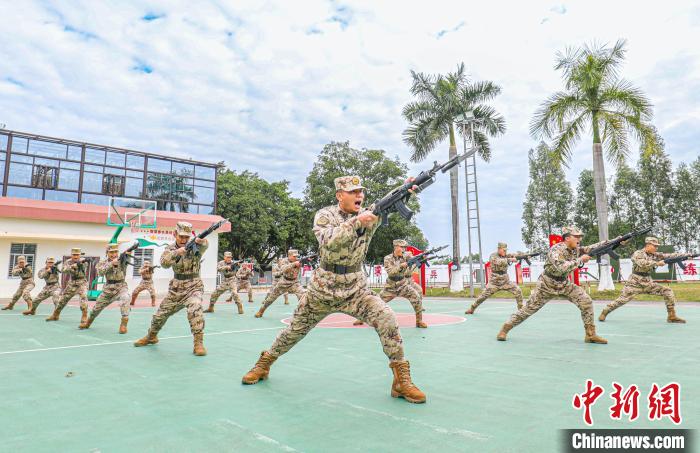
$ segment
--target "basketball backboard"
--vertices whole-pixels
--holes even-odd
[[[135,199],[119,197],[111,197],[109,201],[107,220],[107,225],[112,226],[150,228],[156,228],[157,224],[156,211],[156,201]]]

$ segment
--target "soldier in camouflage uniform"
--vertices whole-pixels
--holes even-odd
[[[116,302],[119,304],[121,315],[121,323],[118,331],[121,335],[127,333],[128,318],[130,309],[129,298],[129,291],[125,280],[128,263],[120,260],[118,244],[114,243],[108,245],[106,255],[108,255],[97,263],[97,274],[105,278],[105,283],[87,320],[79,325],[79,329],[88,329],[100,313],[110,304]]]
[[[22,314],[29,314],[32,309],[32,301],[31,292],[35,286],[33,275],[33,271],[30,265],[28,264],[25,256],[18,256],[16,265],[13,268],[11,272],[12,276],[21,278],[19,286],[12,298],[9,304],[2,308],[2,310],[12,310],[19,299],[22,298],[27,304],[27,310]]]
[[[272,265],[272,286],[274,287],[279,281],[282,275],[280,268],[280,264],[285,258],[280,258],[282,259],[275,260]],[[283,293],[284,300],[284,304],[287,305],[289,304],[288,297],[288,293]]]
[[[146,291],[149,293],[151,300],[151,306],[154,307],[156,300],[156,294],[153,282],[153,276],[154,268],[149,260],[145,260],[139,271],[141,277],[141,281],[134,290],[131,297],[130,305],[133,306],[138,296],[142,291]]]
[[[502,290],[510,292],[515,295],[517,305],[517,309],[521,309],[523,301],[522,292],[520,288],[514,283],[510,281],[507,272],[509,264],[516,261],[513,255],[507,254],[507,243],[500,242],[498,245],[498,250],[490,256],[490,264],[491,272],[489,281],[484,292],[478,297],[465,314],[473,314],[480,304],[497,292]]]
[[[238,291],[248,291],[248,302],[253,304],[253,293],[251,284],[250,279],[253,275],[252,264],[248,264],[250,263],[247,259],[243,266],[242,264],[236,273],[237,285],[237,289],[235,293],[237,295]],[[232,292],[232,298],[234,293]],[[231,302],[231,299],[227,300]]]
[[[81,248],[73,248],[71,251],[71,259],[63,264],[62,272],[70,274],[70,280],[62,292],[60,299],[52,315],[45,320],[48,321],[59,321],[60,313],[72,298],[77,295],[80,299],[81,319],[81,324],[87,322],[88,310],[87,294],[88,284],[86,279],[88,263],[81,256]]]
[[[398,239],[393,241],[394,252],[384,258],[384,267],[388,275],[387,281],[382,291],[379,295],[382,300],[387,303],[397,297],[403,297],[409,300],[416,314],[416,327],[421,328],[428,328],[427,324],[422,321],[422,313],[424,310],[422,306],[422,290],[420,286],[412,280],[412,275],[415,267],[409,267],[407,262],[413,255],[405,250],[408,244],[405,240]],[[357,320],[352,325],[362,325],[363,321]]]
[[[281,276],[276,284],[274,284],[271,290],[267,295],[263,302],[261,307],[255,315],[256,318],[261,318],[268,307],[281,295],[295,294],[300,302],[305,292],[299,281],[299,273],[302,263],[298,260],[299,256],[299,251],[291,248],[288,252],[288,258],[280,260],[279,265]]]
[[[31,310],[30,310],[22,314],[34,315],[39,305],[46,299],[50,297],[51,298],[55,308],[58,304],[60,296],[60,270],[56,267],[54,258],[52,257],[47,258],[45,268],[38,270],[38,277],[45,280],[45,285],[38,295],[34,298]]]
[[[167,269],[172,267],[174,272],[174,279],[170,280],[168,293],[153,316],[150,328],[146,336],[135,342],[134,346],[138,347],[158,343],[157,335],[170,316],[185,308],[194,340],[193,353],[198,356],[206,356],[206,350],[203,345],[204,318],[202,304],[204,286],[200,276],[201,258],[185,248],[192,235],[192,224],[185,222],[177,222],[175,236],[175,243],[168,245],[161,257],[161,266]],[[204,254],[208,246],[208,240],[196,238],[195,242],[199,245],[200,254]]]
[[[591,257],[587,254],[592,249],[605,243],[604,241],[589,246],[581,247],[580,243],[583,233],[575,227],[563,227],[563,241],[551,247],[546,257],[544,273],[540,277],[526,305],[511,316],[510,320],[504,324],[497,337],[498,341],[505,341],[508,331],[521,323],[535,313],[554,297],[561,296],[572,302],[580,309],[585,331],[585,342],[590,343],[607,344],[607,340],[597,336],[594,321],[594,315],[591,297],[580,287],[568,280],[568,275],[582,264],[588,262]]]
[[[217,271],[221,273],[223,278],[221,283],[211,295],[209,306],[204,312],[206,313],[210,313],[214,312],[214,306],[220,296],[227,291],[231,291],[231,297],[234,299],[238,309],[238,314],[244,314],[242,303],[237,293],[238,289],[237,285],[236,276],[237,265],[233,262],[232,253],[228,251],[224,253],[224,259],[217,264]]]
[[[320,267],[315,271],[305,294],[295,311],[290,325],[279,334],[268,351],[263,351],[254,367],[242,379],[243,384],[253,384],[268,377],[270,367],[277,358],[288,351],[322,320],[330,314],[338,312],[345,313],[365,321],[377,331],[394,375],[391,392],[392,397],[402,397],[411,402],[422,403],[426,400],[425,395],[411,381],[409,364],[404,358],[404,350],[397,320],[391,308],[370,290],[362,265],[371,239],[379,225],[378,218],[369,210],[361,209],[365,194],[359,178],[354,176],[336,178],[335,183],[338,204],[321,209],[315,214],[313,231],[319,243]]]
[[[605,321],[608,314],[631,300],[638,294],[650,294],[663,296],[667,310],[667,323],[685,323],[686,321],[675,314],[675,297],[672,289],[654,282],[651,277],[651,272],[657,267],[665,265],[663,259],[686,256],[682,253],[658,253],[659,240],[655,237],[646,237],[644,248],[635,252],[632,256],[633,272],[629,279],[624,286],[621,295],[604,309],[599,317],[599,321]]]

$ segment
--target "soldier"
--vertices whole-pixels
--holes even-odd
[[[237,292],[238,291],[236,277],[237,265],[233,261],[231,252],[227,251],[224,254],[224,259],[217,264],[217,271],[221,273],[223,278],[221,283],[211,295],[209,306],[204,312],[206,313],[210,313],[214,312],[214,306],[220,296],[227,291],[231,291],[231,297],[235,299],[239,315],[244,313],[242,304]]]
[[[174,271],[174,278],[170,281],[168,293],[153,316],[150,328],[146,336],[135,342],[134,346],[138,347],[158,343],[157,335],[166,322],[168,318],[183,308],[186,308],[194,343],[193,353],[198,356],[206,356],[206,350],[203,345],[204,320],[202,302],[204,286],[200,276],[200,270],[201,264],[199,256],[185,248],[192,235],[192,224],[185,222],[177,222],[175,235],[175,242],[167,246],[161,257],[161,266],[166,269],[172,267]],[[202,255],[208,247],[208,240],[196,238],[195,242],[199,245],[199,250]]]
[[[389,359],[394,378],[391,390],[392,397],[402,397],[413,403],[424,403],[427,397],[411,381],[409,362],[404,359],[404,352],[398,324],[392,309],[370,290],[362,266],[371,239],[379,225],[378,219],[372,212],[361,208],[365,195],[359,178],[354,176],[335,178],[336,197],[339,204],[322,208],[315,214],[313,231],[319,243],[320,265],[314,273],[306,293],[296,309],[289,326],[280,333],[268,351],[263,351],[254,367],[242,379],[243,384],[253,384],[268,377],[270,367],[278,357],[287,352],[297,343],[317,324],[329,314],[339,312],[345,313],[369,323],[378,333],[385,353]]]
[[[386,304],[397,297],[403,297],[409,300],[415,312],[416,318],[416,327],[421,328],[428,328],[427,324],[422,321],[422,313],[424,310],[422,306],[422,290],[420,286],[412,280],[412,273],[416,267],[409,267],[407,262],[413,255],[406,251],[407,243],[405,240],[398,239],[393,241],[394,252],[384,258],[384,267],[387,272],[388,276],[387,282],[379,296]],[[362,325],[363,321],[357,320],[352,325]]]
[[[563,242],[556,244],[550,248],[545,261],[545,271],[540,277],[526,305],[511,316],[510,320],[503,325],[497,337],[498,341],[506,341],[506,333],[542,308],[550,299],[561,295],[576,305],[580,309],[585,331],[584,342],[589,343],[607,344],[607,340],[597,336],[594,321],[594,316],[591,298],[583,289],[568,280],[568,275],[575,269],[592,258],[587,253],[593,248],[606,243],[604,241],[588,246],[580,247],[580,242],[583,234],[577,227],[563,227]]]
[[[671,288],[658,284],[651,279],[651,273],[656,267],[665,265],[663,259],[685,256],[681,253],[658,253],[659,240],[655,237],[646,237],[644,248],[633,253],[632,257],[633,267],[633,273],[625,284],[621,294],[615,301],[610,303],[602,312],[599,318],[601,322],[605,321],[608,314],[633,299],[636,295],[644,293],[663,296],[667,310],[667,323],[686,323],[684,319],[677,317],[675,310],[675,297]]]
[[[151,300],[151,306],[154,307],[156,300],[156,294],[153,283],[153,276],[154,268],[149,260],[145,260],[139,271],[142,280],[132,293],[130,305],[133,306],[138,296],[142,291],[146,291],[149,293]]]
[[[98,297],[96,302],[87,320],[79,325],[79,329],[88,329],[102,310],[115,301],[119,304],[121,315],[121,322],[118,332],[121,334],[126,334],[130,308],[128,287],[125,280],[128,261],[120,259],[119,249],[118,244],[112,243],[107,246],[106,259],[101,259],[97,265],[98,275],[104,277],[106,281],[102,291]]]
[[[70,274],[70,280],[61,293],[61,297],[52,315],[47,318],[46,321],[55,321],[59,320],[60,313],[66,305],[76,294],[80,300],[80,307],[82,314],[80,324],[87,322],[88,313],[87,292],[88,285],[86,280],[87,270],[87,264],[85,259],[81,258],[81,248],[73,248],[71,251],[71,259],[64,264],[62,272]]]
[[[271,290],[267,295],[263,302],[261,307],[255,315],[256,318],[261,318],[268,307],[282,294],[286,295],[291,293],[296,295],[300,302],[305,292],[299,281],[299,273],[301,266],[299,259],[299,250],[289,249],[287,258],[279,261],[279,269],[281,276],[276,284],[274,284]]]
[[[272,265],[272,287],[274,287],[279,281],[282,275],[280,268],[280,264],[285,258],[280,258],[282,259],[275,260]],[[287,305],[289,304],[288,297],[288,293],[285,292],[283,295],[284,299],[284,304]]]
[[[507,243],[499,242],[497,251],[490,256],[491,275],[485,291],[477,298],[465,314],[473,314],[480,304],[497,292],[502,290],[512,292],[515,296],[518,310],[522,308],[523,297],[521,289],[514,283],[510,281],[507,272],[509,264],[516,261],[515,256],[507,254]]]
[[[61,290],[59,280],[61,271],[56,266],[54,257],[48,257],[44,268],[38,271],[38,277],[45,280],[45,286],[38,295],[34,298],[31,310],[22,313],[34,316],[39,305],[47,298],[51,297],[55,309],[58,304]]]
[[[10,303],[1,309],[4,310],[12,310],[19,299],[22,298],[27,304],[27,310],[23,314],[30,314],[33,307],[31,293],[35,286],[33,275],[33,271],[30,265],[28,264],[25,256],[18,256],[16,264],[11,271],[11,275],[15,277],[19,276],[21,278],[19,286]]]
[[[236,276],[238,283],[237,287],[236,296],[238,291],[248,291],[248,302],[253,304],[253,294],[250,279],[253,275],[252,264],[247,260],[237,271]]]

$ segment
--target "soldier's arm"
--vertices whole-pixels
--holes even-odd
[[[647,254],[642,251],[635,251],[632,255],[631,259],[633,263],[639,266],[646,267],[655,267],[657,261],[661,259],[660,257],[653,257],[649,258]]]
[[[209,243],[207,239],[205,238],[204,238],[202,243],[198,245],[200,253],[201,254],[203,255],[205,253],[209,246]]]
[[[508,265],[509,261],[509,258],[513,258],[515,256],[511,254],[510,254],[505,257],[501,257],[501,256],[497,254],[491,257],[491,259],[492,266],[494,265],[498,266],[499,265]]]
[[[225,262],[226,261],[222,261],[217,264],[217,271],[220,272],[224,272],[230,265]]]
[[[11,273],[12,276],[18,276],[21,274],[22,270],[19,266],[16,265],[12,270]]]
[[[321,211],[316,214],[314,221],[313,231],[318,241],[320,246],[324,246],[331,250],[338,250],[343,247],[351,245],[358,236],[358,230],[362,227],[356,216],[351,218],[337,226],[331,226],[331,220],[328,214]]]
[[[173,247],[168,247],[161,256],[160,263],[162,267],[166,269],[171,267],[175,263],[176,255],[175,251],[178,249]]]
[[[42,279],[46,277],[47,275],[47,271],[43,268],[38,270],[38,278]]]
[[[98,275],[101,276],[105,276],[107,272],[108,268],[112,266],[110,261],[106,260],[107,259],[103,259],[98,262],[98,263],[96,267]]]
[[[685,253],[657,253],[659,260],[666,259],[682,257],[689,255]]]
[[[296,268],[296,264],[294,263],[291,262],[284,264],[278,269],[280,269],[280,273],[283,274],[292,271]]]
[[[549,251],[549,257],[550,261],[554,268],[557,273],[566,274],[570,273],[580,265],[584,264],[580,257],[573,260],[566,260],[563,255],[563,254],[557,251]]]
[[[584,246],[579,247],[579,251],[583,254],[587,254],[593,249],[600,246],[605,244],[605,243],[609,241],[600,241],[598,242],[590,245]]]
[[[139,269],[139,273],[141,276],[142,278],[147,272],[147,271],[146,267],[143,267],[143,266]]]
[[[391,259],[391,256],[386,256],[384,259],[384,267],[386,271],[389,276],[396,276],[401,273],[402,270],[400,266],[393,262],[395,261]]]

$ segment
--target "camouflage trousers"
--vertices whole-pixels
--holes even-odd
[[[288,293],[285,292],[283,295],[284,299],[284,303],[287,304],[289,303],[288,298]],[[272,282],[273,288],[280,280],[280,278],[274,278]]]
[[[521,308],[515,313],[511,317],[509,322],[514,326],[518,325],[535,313],[549,301],[554,298],[559,296],[567,299],[578,307],[581,312],[581,316],[584,326],[590,326],[594,325],[594,314],[592,301],[588,294],[580,287],[567,280],[562,282],[552,279],[543,274],[540,278],[526,305]]]
[[[290,325],[279,334],[273,343],[269,351],[272,356],[277,357],[287,352],[302,339],[322,320],[327,316],[333,313],[344,313],[363,321],[375,329],[380,339],[385,354],[391,361],[400,361],[404,359],[403,344],[395,314],[388,305],[365,286],[346,299],[338,300],[319,298],[312,292],[307,292],[301,300],[294,313]]]
[[[487,299],[499,291],[507,291],[514,294],[518,308],[522,305],[523,299],[521,288],[514,283],[510,281],[507,275],[499,275],[492,273],[486,288],[473,303],[471,307],[472,309],[476,309],[480,305]]]
[[[273,286],[270,292],[266,296],[262,304],[262,308],[266,309],[281,295],[285,295],[285,302],[287,299],[287,294],[295,294],[300,302],[305,293],[305,291],[299,282],[296,281],[291,283],[281,280]]]
[[[59,313],[74,296],[78,295],[80,300],[80,309],[84,311],[88,310],[87,293],[87,289],[88,285],[86,280],[75,280],[77,281],[70,280],[62,293],[56,309]]]
[[[213,305],[217,302],[218,298],[226,292],[229,291],[231,292],[229,299],[227,301],[235,300],[236,305],[242,303],[238,294],[238,287],[236,279],[224,279],[211,295],[210,300],[210,305]]]
[[[388,303],[396,297],[404,297],[410,302],[416,314],[423,312],[424,310],[422,306],[422,289],[416,282],[411,281],[397,285],[385,286],[379,295],[380,298],[386,303]]]
[[[150,334],[155,336],[162,329],[168,318],[186,307],[187,315],[192,334],[196,334],[203,333],[204,327],[204,318],[202,304],[204,286],[200,278],[190,280],[171,280],[168,293],[161,303],[157,311],[153,316],[149,332]]]
[[[32,298],[30,293],[35,287],[35,282],[31,279],[22,281],[13,296],[10,303],[10,307],[14,306],[21,297],[25,301],[29,307],[32,303]]]
[[[34,298],[33,303],[33,311],[45,300],[51,297],[55,309],[57,306],[59,301],[61,289],[59,283],[49,284],[44,287],[38,295]]]
[[[112,284],[106,284],[97,299],[89,316],[89,322],[92,323],[105,307],[115,302],[119,304],[121,315],[123,319],[129,317],[130,307],[129,291],[126,282],[122,283]]]
[[[612,311],[620,307],[633,299],[636,295],[643,294],[647,294],[663,296],[668,311],[675,308],[675,296],[671,288],[659,284],[655,282],[649,277],[643,277],[632,274],[630,278],[625,284],[620,296],[606,307],[607,311]]]
[[[232,291],[232,294],[227,301],[230,302],[234,296],[233,295],[238,293],[240,291],[246,291],[247,289],[248,295],[248,302],[253,302],[253,293],[251,284],[249,279],[247,280],[238,280],[237,288],[236,291]]]
[[[157,296],[155,290],[152,280],[148,280],[142,279],[141,281],[134,290],[132,294],[132,298],[136,298],[141,292],[146,291],[149,293],[151,300],[155,301]]]

